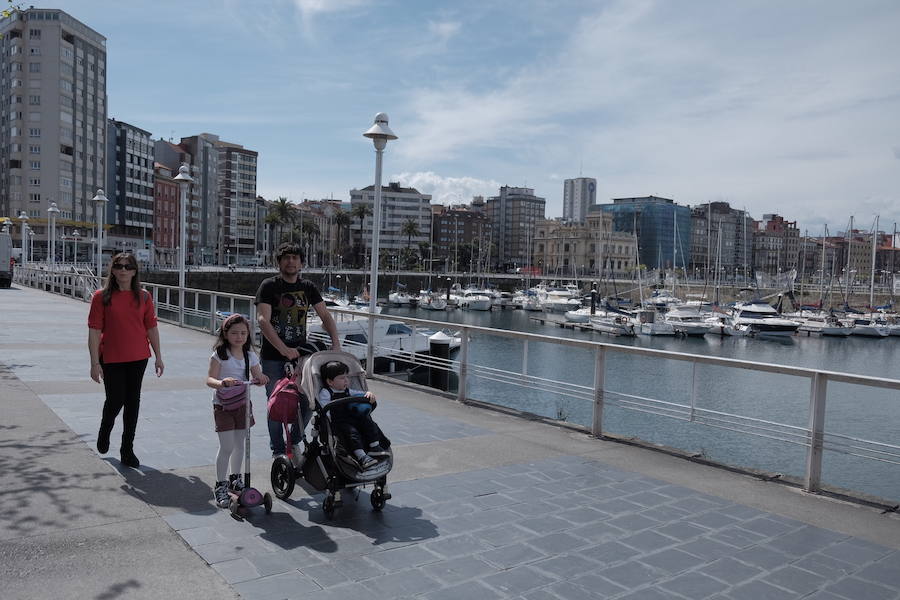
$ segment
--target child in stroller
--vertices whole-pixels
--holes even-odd
[[[370,416],[377,404],[373,392],[350,388],[349,365],[339,361],[329,361],[322,366],[320,374],[323,386],[318,395],[319,406],[325,407],[338,400],[353,397],[357,399],[353,402],[345,403],[330,410],[329,417],[332,426],[346,449],[350,451],[359,467],[364,470],[375,466],[379,459],[387,455],[383,447],[389,447],[390,443]]]
[[[311,486],[317,490],[326,492],[322,507],[327,517],[331,518],[341,501],[341,491],[345,488],[359,488],[372,485],[370,500],[374,510],[381,510],[391,496],[387,490],[387,474],[392,470],[393,456],[390,448],[372,448],[372,454],[379,452],[379,458],[373,466],[364,469],[354,458],[349,457],[345,446],[332,421],[331,414],[353,404],[368,402],[365,396],[367,389],[364,371],[357,358],[347,352],[321,351],[304,358],[301,369],[301,387],[306,399],[314,399],[313,416],[311,423],[311,435],[305,444],[301,466],[298,470],[285,456],[275,458],[272,468],[272,487],[279,499],[286,499],[291,495],[297,477],[301,476]],[[348,366],[347,378],[348,388],[364,395],[335,398],[323,405],[319,400],[319,395],[325,386],[322,376],[323,365],[336,361]],[[377,441],[388,444],[386,438]]]

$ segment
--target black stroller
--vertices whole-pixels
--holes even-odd
[[[313,407],[312,430],[311,437],[305,441],[303,456],[296,467],[289,456],[278,456],[273,463],[271,474],[272,487],[278,499],[286,499],[292,494],[297,477],[301,477],[315,489],[326,493],[322,506],[326,516],[332,518],[336,508],[336,494],[346,488],[352,489],[373,485],[370,498],[373,509],[381,510],[391,496],[386,490],[387,476],[393,465],[393,455],[390,448],[386,448],[386,456],[371,467],[363,470],[348,454],[339,436],[334,434],[328,414],[334,408],[361,400],[357,396],[336,400],[322,407],[316,398],[324,383],[321,379],[321,367],[329,361],[340,361],[349,366],[350,388],[367,391],[365,373],[356,357],[346,352],[321,351],[304,358],[301,369],[301,389]]]

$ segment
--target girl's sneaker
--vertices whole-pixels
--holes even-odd
[[[244,488],[242,477],[240,474],[233,474],[229,476],[229,480],[228,485],[231,490],[236,493],[240,493]]]
[[[228,481],[220,481],[215,483],[214,496],[217,507],[226,508],[230,505],[230,497],[228,494]]]
[[[366,470],[372,467],[378,463],[377,460],[368,455],[365,455],[361,458],[357,459],[358,463],[363,470]]]

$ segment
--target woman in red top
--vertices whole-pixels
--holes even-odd
[[[141,463],[132,451],[139,411],[142,380],[152,348],[155,359],[155,370],[158,377],[162,375],[164,367],[161,357],[158,328],[153,301],[149,293],[141,288],[137,262],[131,254],[123,253],[114,255],[110,264],[105,287],[95,292],[92,298],[88,322],[89,333],[88,341],[91,363],[90,375],[93,380],[104,385],[106,397],[97,443],[97,450],[102,454],[109,450],[110,435],[119,412],[124,408],[122,440],[120,450],[121,464],[137,469]]]

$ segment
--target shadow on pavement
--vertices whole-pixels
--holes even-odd
[[[192,512],[209,508],[213,508],[211,487],[196,476],[185,477],[164,471],[160,471],[144,466],[139,469],[132,469],[124,466],[116,458],[103,458],[116,468],[124,478],[126,483],[121,486],[123,490],[142,500],[151,506],[175,508],[188,512]]]

